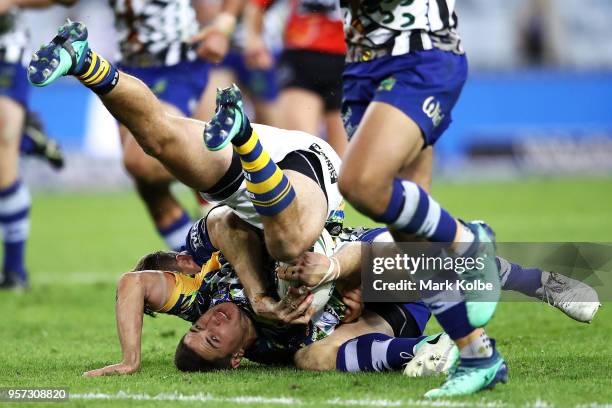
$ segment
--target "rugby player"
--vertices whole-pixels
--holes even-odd
[[[457,353],[452,342],[446,335],[421,336],[429,315],[423,304],[394,305],[390,304],[371,305],[356,322],[340,325],[346,314],[346,307],[336,291],[326,306],[326,314],[319,320],[311,322],[308,308],[311,295],[297,291],[289,293],[280,304],[285,313],[293,319],[292,326],[279,324],[254,313],[232,268],[217,251],[202,268],[187,253],[159,252],[143,257],[135,269],[142,271],[125,274],[119,282],[117,297],[117,319],[124,359],[121,363],[90,371],[84,375],[128,374],[138,370],[140,363],[140,342],[143,310],[173,314],[195,323],[179,343],[175,358],[176,367],[185,371],[205,371],[213,369],[237,368],[243,356],[258,362],[273,364],[294,363],[299,369],[326,370],[337,368],[344,371],[383,371],[401,368],[414,357],[420,362],[413,371],[414,375],[430,374],[448,369]],[[358,335],[363,344],[365,334],[375,337],[378,352],[374,353],[367,350],[347,349],[337,363],[338,347]],[[227,217],[212,215],[207,223],[211,241],[218,245],[215,234],[220,231],[229,232],[222,225]],[[231,243],[235,248],[247,248],[256,237],[233,235]],[[245,232],[256,233],[253,229],[248,228]],[[220,220],[220,229],[214,226]]]
[[[290,5],[290,14],[284,30],[284,47],[279,60],[280,85],[281,91],[279,101],[281,128],[301,130],[311,134],[319,134],[321,123],[325,125],[327,140],[341,158],[348,142],[340,114],[342,95],[342,73],[346,49],[340,9],[337,0],[291,0]],[[262,37],[265,10],[278,1],[269,0],[250,0],[247,4],[245,12],[245,25],[248,29],[249,47],[245,52],[251,64],[256,67],[262,68],[272,64],[272,57]]]
[[[209,78],[209,85],[204,95],[204,99],[198,108],[196,118],[209,118],[214,115],[215,101],[215,87],[223,88],[235,83],[239,86],[246,100],[253,108],[254,115],[253,119],[258,123],[274,126],[278,126],[278,100],[277,71],[274,65],[274,57],[272,56],[269,64],[263,67],[253,67],[248,65],[242,51],[246,44],[250,43],[252,39],[246,34],[243,22],[239,21],[231,37],[229,52],[220,63],[212,66]],[[217,10],[220,6],[219,2],[204,0],[197,3],[196,10],[207,19],[217,14]],[[281,30],[278,11],[266,22],[273,23],[267,26],[266,33],[273,45]]]
[[[191,117],[207,85],[209,66],[208,62],[197,57],[195,48],[190,41],[198,32],[198,22],[190,0],[170,0],[158,1],[148,0],[135,2],[127,0],[107,0],[114,13],[120,56],[120,69],[142,80],[160,100],[164,110],[170,114]],[[128,128],[119,123],[119,131],[123,153],[123,165],[133,180],[137,191],[145,205],[159,235],[170,249],[178,249],[182,245],[183,239],[191,224],[191,218],[172,192],[170,187],[175,178],[155,159],[145,154]],[[74,5],[79,0],[56,0],[59,4]],[[107,64],[101,58],[99,64]]]
[[[341,204],[342,200],[337,188],[337,171],[341,161],[329,145],[320,139],[300,131],[288,131],[261,125],[251,126],[244,112],[239,90],[233,87],[220,91],[217,100],[217,112],[210,124],[169,114],[146,86],[138,79],[120,71],[88,47],[86,29],[82,24],[69,22],[60,28],[58,36],[34,54],[28,70],[30,82],[37,86],[47,86],[65,75],[73,75],[97,94],[113,116],[129,129],[144,150],[159,160],[178,180],[199,191],[208,201],[225,203],[247,222],[263,230],[267,250],[276,260],[291,262],[312,245],[322,232],[324,224]],[[202,134],[208,150],[201,147]]]
[[[451,122],[451,112],[460,94],[467,77],[467,62],[457,31],[457,17],[454,11],[454,0],[418,0],[407,2],[373,2],[342,0],[341,4],[345,12],[345,30],[348,49],[343,79],[344,91],[343,115],[346,129],[351,138],[340,177],[340,190],[349,202],[367,216],[389,226],[396,241],[409,241],[415,238],[436,243],[445,243],[460,257],[482,257],[486,259],[485,268],[469,270],[461,276],[464,281],[480,281],[492,285],[493,291],[434,291],[420,294],[444,330],[455,340],[461,351],[461,359],[457,369],[452,371],[443,385],[426,393],[426,398],[471,394],[507,380],[507,365],[495,347],[495,341],[487,336],[483,328],[493,316],[498,300],[500,282],[492,236],[479,224],[464,224],[437,203],[429,194],[433,146]],[[417,272],[415,277],[424,279],[423,272]]]
[[[18,163],[21,138],[25,123],[29,92],[26,77],[26,72],[22,62],[28,39],[28,34],[21,16],[21,8],[39,8],[53,5],[51,0],[5,0],[0,3],[0,226],[4,247],[4,257],[1,273],[0,289],[27,288],[28,280],[25,263],[25,248],[29,233],[29,212],[31,201],[27,187],[19,176]]]

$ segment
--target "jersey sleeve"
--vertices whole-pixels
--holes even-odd
[[[201,313],[201,305],[203,300],[202,297],[205,293],[203,286],[205,283],[205,276],[210,272],[220,269],[219,254],[217,251],[203,267],[201,271],[195,275],[189,275],[173,272],[165,272],[174,278],[174,286],[171,294],[167,301],[157,312],[180,316],[188,320],[199,317],[198,314]]]

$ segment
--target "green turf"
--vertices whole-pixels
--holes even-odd
[[[33,289],[25,294],[0,293],[2,312],[0,319],[0,386],[31,387],[69,387],[72,393],[124,393],[155,395],[174,392],[186,395],[209,394],[210,405],[234,405],[228,398],[239,396],[298,399],[282,405],[364,404],[366,399],[379,406],[401,403],[408,406],[417,404],[426,390],[440,383],[440,378],[408,379],[398,374],[364,374],[312,373],[247,364],[235,372],[191,375],[178,373],[171,364],[175,344],[189,324],[168,316],[146,319],[143,337],[143,361],[140,373],[127,377],[81,378],[82,371],[119,361],[120,357],[114,322],[114,285],[121,273],[130,269],[140,255],[162,246],[135,195],[126,193],[113,195],[39,195],[34,197],[32,238],[28,254]],[[592,326],[575,323],[554,309],[539,303],[504,303],[487,331],[497,338],[499,348],[509,363],[511,383],[473,397],[456,399],[470,406],[478,401],[510,405],[568,406],[612,403],[612,347],[609,339],[612,332],[612,303],[601,309]],[[484,218],[495,227],[499,241],[612,241],[612,179],[557,181],[534,180],[517,183],[498,183],[456,185],[440,183],[434,186],[434,194],[452,213],[467,219]],[[280,405],[280,401],[245,400],[240,406]],[[70,405],[79,406],[101,405],[109,402],[73,399]],[[129,405],[169,406],[177,401],[133,402]],[[356,224],[366,222],[353,212],[349,212],[349,223]],[[116,401],[114,405],[127,405],[126,401]],[[437,329],[433,323],[429,331]]]

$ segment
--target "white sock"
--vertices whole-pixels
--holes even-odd
[[[472,244],[475,240],[475,237],[471,230],[466,226],[460,223],[460,231],[459,241],[456,246],[455,253],[459,256],[463,256],[470,248]]]
[[[487,358],[491,357],[493,353],[493,349],[489,337],[483,332],[480,336],[464,347],[460,350],[460,354],[461,358]]]

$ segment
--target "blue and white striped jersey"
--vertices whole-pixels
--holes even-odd
[[[191,0],[109,0],[115,15],[115,24],[118,36],[122,63],[134,66],[168,66],[177,64],[184,60],[193,60],[196,56],[188,41],[197,32],[199,27],[195,12],[191,4]]]
[[[385,0],[381,1],[367,0],[340,0],[344,17],[346,38],[348,49],[347,58],[349,62],[367,61],[379,57],[389,55],[401,55],[414,51],[428,50],[436,48],[460,54],[464,54],[456,28],[458,23],[457,16],[454,10],[456,0]]]
[[[8,63],[21,63],[28,43],[29,36],[22,18],[21,12],[17,9],[15,9],[1,16],[0,17],[0,61]]]

